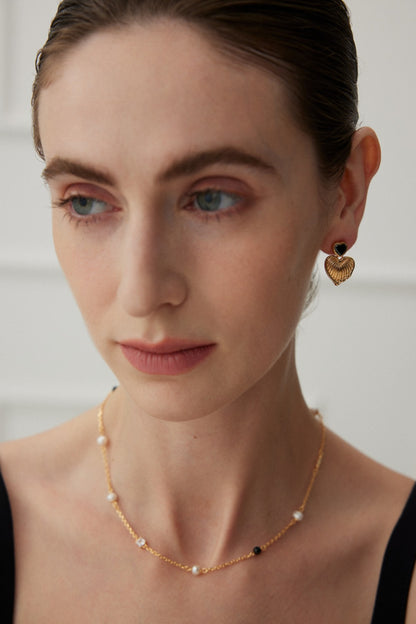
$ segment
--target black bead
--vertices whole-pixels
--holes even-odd
[[[255,555],[259,555],[263,552],[262,551],[261,547],[257,546],[253,548],[253,552]]]
[[[347,245],[345,243],[341,242],[334,245],[334,250],[337,256],[342,256],[346,253],[347,249]]]

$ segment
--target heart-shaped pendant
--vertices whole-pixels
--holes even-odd
[[[325,263],[325,269],[327,274],[336,286],[340,284],[350,278],[354,270],[355,266],[355,262],[353,258],[349,257],[344,257],[340,258],[335,255],[331,255],[326,258]]]

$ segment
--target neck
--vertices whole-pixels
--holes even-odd
[[[293,361],[288,363],[278,385],[275,378],[264,380],[246,396],[214,413],[187,422],[171,422],[153,418],[142,412],[120,387],[110,399],[103,418],[112,443],[110,447],[113,484],[120,495],[120,503],[138,532],[142,532],[163,551],[175,552],[179,559],[203,558],[208,562],[217,562],[238,554],[244,544],[266,541],[279,530],[302,501],[318,450],[320,432],[303,399]]]

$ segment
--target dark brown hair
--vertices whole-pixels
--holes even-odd
[[[36,61],[36,76],[33,87],[33,131],[36,150],[43,157],[38,121],[39,93],[53,78],[54,64],[74,46],[90,35],[102,29],[127,25],[135,21],[143,22],[162,17],[181,20],[197,27],[206,34],[216,47],[241,61],[262,67],[285,81],[293,101],[293,112],[298,123],[314,140],[323,177],[330,179],[341,175],[351,148],[351,140],[358,120],[357,103],[357,65],[356,50],[350,25],[348,9],[342,0],[273,0],[269,1],[229,0],[62,0],[51,25],[47,41],[38,54]]]

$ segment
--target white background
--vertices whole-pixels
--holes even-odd
[[[360,100],[361,122],[376,129],[383,147],[383,164],[371,190],[359,241],[351,252],[358,266],[351,281],[335,289],[323,275],[315,309],[301,324],[298,335],[298,359],[303,387],[311,405],[320,407],[329,426],[371,456],[400,471],[416,477],[416,411],[414,405],[416,362],[416,279],[415,248],[416,212],[414,201],[416,123],[415,109],[416,3],[412,0],[349,0],[360,61]],[[50,232],[49,197],[39,178],[42,164],[33,153],[30,130],[30,94],[36,50],[42,45],[57,4],[56,0],[0,0],[0,338],[0,439],[19,437],[57,424],[101,400],[115,380],[89,341],[78,311],[56,264]]]

